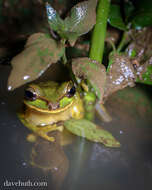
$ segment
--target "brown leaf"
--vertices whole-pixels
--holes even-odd
[[[64,52],[64,47],[58,44],[46,34],[40,33],[35,33],[28,38],[24,51],[23,51],[19,54],[13,58],[11,63],[13,67],[13,68],[9,77],[8,84],[8,90],[12,90],[26,83],[34,80],[41,76],[51,64],[57,62],[63,54]]]
[[[130,36],[132,40],[128,47],[126,51],[128,55],[132,58],[132,63],[134,66],[136,70],[137,78],[136,82],[152,85],[152,29],[151,27],[147,28],[149,27],[138,30],[131,30],[130,35]]]
[[[77,37],[87,33],[92,29],[96,22],[96,10],[97,0],[88,0],[90,1],[86,1],[79,3],[72,8],[70,14],[70,16],[66,17],[65,22],[66,28],[68,28],[68,34],[69,32],[68,39],[72,47],[75,44]]]
[[[57,32],[60,36],[60,37],[68,40],[71,46],[75,46],[74,45],[78,37],[89,32],[92,29],[96,22],[96,10],[97,0],[87,0],[89,1],[84,1],[77,4],[73,7],[72,8],[68,15],[64,20],[60,18],[59,14],[56,11],[52,6],[47,3],[46,7],[48,20],[49,24],[51,29]]]
[[[126,51],[129,56],[136,59],[139,63],[140,65],[144,63],[152,56],[152,28],[148,27],[150,28],[145,28],[141,30],[137,31],[138,30],[131,30],[131,33],[130,31],[129,35],[132,41],[131,42],[127,48]]]
[[[128,86],[132,87],[136,84],[134,84],[136,77],[135,71],[132,64],[130,60],[127,56],[121,55],[119,55],[115,54],[114,56],[113,54],[112,62],[113,62],[110,67],[110,70],[108,71],[106,84],[105,89],[104,98],[106,98],[113,93],[124,88]]]
[[[73,59],[72,65],[72,69],[75,75],[80,78],[87,79],[88,79],[95,91],[97,96],[102,103],[103,93],[104,95],[104,89],[106,81],[106,71],[104,65],[101,64],[86,57],[83,58],[79,58]]]
[[[69,31],[72,32],[76,33],[80,35],[87,33],[94,25],[96,22],[96,8],[97,0],[88,0],[90,1],[86,1],[79,3],[72,8],[69,17],[66,17],[65,22],[68,27],[69,27]]]

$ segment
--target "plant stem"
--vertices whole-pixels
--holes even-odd
[[[117,52],[120,52],[124,46],[128,43],[127,36],[128,38],[128,32],[125,31],[123,34],[120,42],[117,49]]]
[[[110,0],[99,0],[98,3],[97,11],[96,22],[93,32],[92,37],[90,51],[89,57],[94,60],[98,61],[98,62],[102,63],[103,54],[104,50],[104,45],[106,34],[107,22],[108,16],[110,5]]]

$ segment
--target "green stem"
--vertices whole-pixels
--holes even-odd
[[[110,5],[110,0],[99,0],[98,2],[97,13],[96,24],[93,31],[91,43],[90,52],[89,57],[92,59],[102,63],[103,54],[104,50],[104,45],[106,34],[107,22],[108,16]]]
[[[116,48],[114,42],[113,44],[112,40],[108,40],[110,41],[106,41],[111,45],[112,49],[113,50],[111,51],[116,52]]]
[[[126,40],[128,36],[128,33],[125,31],[123,34],[120,42],[117,49],[117,52],[120,52],[124,46],[128,41]]]

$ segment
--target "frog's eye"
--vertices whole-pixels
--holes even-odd
[[[37,99],[37,95],[33,88],[29,88],[25,90],[25,94],[24,95],[25,99],[32,101],[36,100]]]
[[[66,96],[70,98],[70,97],[74,96],[75,92],[76,94],[76,90],[75,86],[71,86],[73,87],[69,88],[66,94]]]

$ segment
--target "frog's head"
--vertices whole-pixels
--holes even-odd
[[[49,82],[42,82],[38,84],[33,84],[29,85],[27,89],[25,91],[25,95],[24,102],[28,107],[36,110],[41,112],[52,113],[56,113],[64,110],[68,108],[72,105],[76,95],[76,90],[74,85],[71,81],[67,82],[64,82],[61,84],[51,81],[47,81]]]

